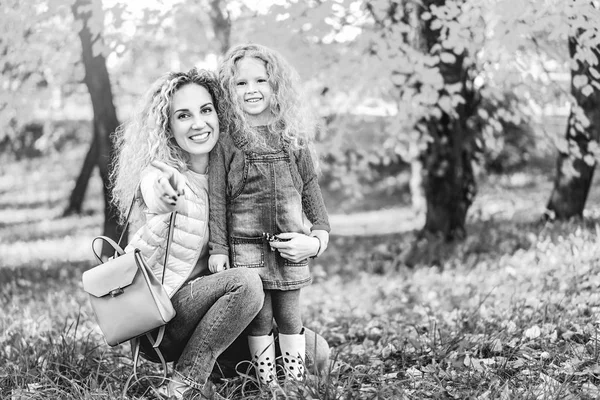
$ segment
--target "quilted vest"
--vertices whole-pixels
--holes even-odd
[[[185,190],[184,199],[180,198],[176,209],[177,213],[167,265],[165,271],[164,286],[170,298],[183,285],[200,259],[200,271],[208,270],[207,257],[208,227],[208,192],[206,175],[203,179],[191,178],[186,174],[187,184]],[[133,236],[125,251],[128,252],[138,248],[149,266],[157,277],[161,280],[165,254],[165,250],[171,213],[154,213],[146,211],[146,222]],[[149,190],[143,193],[144,199],[156,195]]]

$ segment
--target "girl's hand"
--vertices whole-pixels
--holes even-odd
[[[329,232],[325,230],[324,230],[314,229],[316,230],[312,230],[309,236],[313,237],[317,237],[320,241],[320,243],[321,247],[319,248],[318,253],[314,256],[316,257],[320,256],[327,249],[329,241]]]
[[[319,239],[315,237],[306,235],[301,233],[291,232],[287,232],[276,235],[281,239],[285,239],[287,241],[274,241],[269,243],[272,249],[277,249],[282,257],[292,262],[297,263],[308,258],[316,255],[320,245]]]
[[[154,184],[155,193],[159,196],[162,201],[171,205],[176,206],[179,197],[184,194],[185,182],[184,176],[176,169],[160,161],[156,160],[151,162],[151,165],[158,169],[160,171]]]
[[[209,263],[209,269],[211,273],[215,273],[223,271],[230,268],[229,261],[229,256],[220,254],[210,255],[208,265]]]

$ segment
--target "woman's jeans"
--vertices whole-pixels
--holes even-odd
[[[235,268],[202,277],[190,282],[179,289],[171,299],[177,315],[166,326],[165,335],[160,347],[166,361],[175,361],[175,371],[184,381],[192,386],[204,385],[214,368],[217,359],[240,335],[254,318],[262,307],[264,296],[261,280],[254,270],[243,268]],[[153,361],[157,361],[156,355],[148,341],[142,336],[141,349],[145,357]]]

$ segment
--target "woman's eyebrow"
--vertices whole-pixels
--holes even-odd
[[[184,111],[189,112],[189,109],[187,108],[181,108],[173,111],[173,114]],[[212,102],[208,102],[206,103],[201,105],[200,108],[202,108],[208,106],[212,106],[213,104]]]

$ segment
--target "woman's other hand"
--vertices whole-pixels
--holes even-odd
[[[287,232],[276,235],[283,241],[274,241],[269,243],[272,249],[278,250],[282,257],[292,262],[297,263],[310,257],[316,256],[320,246],[320,239],[316,237],[294,232]]]
[[[226,255],[218,254],[214,254],[209,257],[209,269],[211,273],[215,273],[223,271],[230,268],[229,261],[229,257]]]

